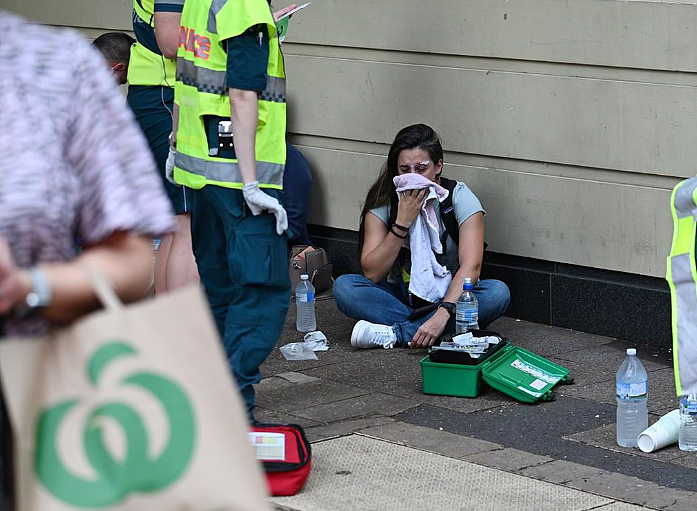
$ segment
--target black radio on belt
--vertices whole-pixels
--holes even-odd
[[[219,158],[236,159],[234,145],[231,119],[214,116],[205,116],[204,121],[206,125],[206,129],[209,151],[209,156],[213,156]]]

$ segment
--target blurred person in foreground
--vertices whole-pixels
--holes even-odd
[[[0,315],[5,335],[32,335],[47,331],[53,325],[66,324],[99,307],[85,264],[99,271],[112,282],[121,299],[128,302],[144,298],[152,281],[152,259],[150,238],[172,232],[175,226],[171,209],[147,145],[100,55],[77,33],[39,26],[0,10],[0,32],[5,35],[0,43],[0,166]],[[8,464],[10,431],[4,407],[0,412],[0,437],[3,449],[0,453],[1,482],[0,509],[10,509],[6,500],[11,488]],[[76,248],[78,238],[83,248],[79,254]]]

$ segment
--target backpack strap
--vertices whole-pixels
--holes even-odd
[[[398,198],[396,192],[391,194],[390,205],[389,220],[388,227],[388,231],[391,230],[396,221],[398,209]],[[409,254],[406,248],[402,247],[399,252],[397,260],[400,266],[404,267],[407,258]]]
[[[459,225],[455,213],[453,203],[453,196],[454,190],[458,181],[442,177],[440,179],[440,184],[443,188],[447,189],[449,193],[447,197],[440,205],[441,216],[445,229],[441,242],[443,247],[443,254],[445,254],[447,245],[446,240],[446,236],[450,236],[457,247],[459,240]],[[484,246],[484,253],[486,252],[487,244],[485,241]]]
[[[392,227],[396,221],[398,206],[398,199],[396,193],[391,194],[390,203],[389,219],[388,226],[388,230],[392,228]]]
[[[440,203],[440,214],[445,228],[445,232],[442,239],[443,250],[445,251],[446,243],[446,235],[450,236],[456,246],[459,242],[459,226],[455,215],[452,198],[454,190],[458,182],[441,176],[440,181],[440,185],[449,191],[448,195],[446,199]]]

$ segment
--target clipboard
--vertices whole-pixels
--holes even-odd
[[[279,42],[283,42],[287,34],[289,21],[290,17],[295,13],[305,8],[311,4],[311,1],[301,5],[288,12],[278,19],[276,22],[277,31]]]

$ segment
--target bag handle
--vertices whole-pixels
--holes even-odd
[[[81,264],[89,276],[96,295],[101,304],[108,310],[117,310],[121,309],[125,306],[114,290],[114,286],[106,276],[99,270],[89,265]]]

